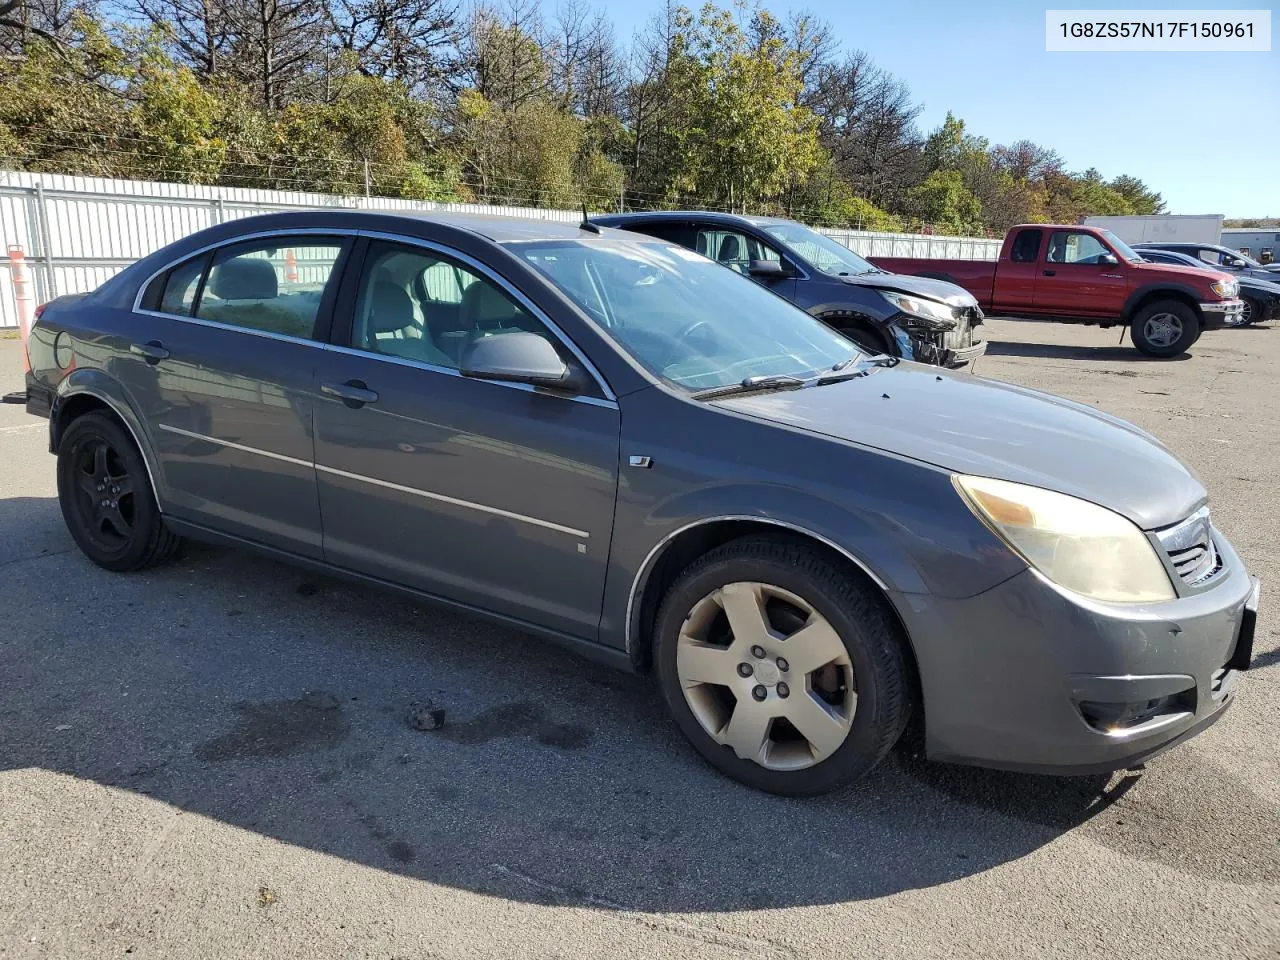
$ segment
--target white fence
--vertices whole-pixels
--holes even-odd
[[[0,278],[0,327],[15,327],[19,323],[8,250],[20,246],[28,266],[35,304],[60,295],[91,290],[130,263],[167,244],[205,227],[246,216],[283,210],[315,208],[473,212],[576,222],[581,212],[537,208],[411,201],[399,199],[216,187],[0,171]],[[995,259],[1001,244],[996,240],[839,230],[822,231],[864,256],[881,256]]]

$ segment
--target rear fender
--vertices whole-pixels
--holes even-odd
[[[91,397],[108,407],[122,423],[132,437],[142,456],[155,494],[162,511],[168,498],[152,437],[135,411],[122,385],[100,369],[85,367],[75,369],[59,382],[50,413],[50,452],[56,454],[61,435],[68,422],[63,414],[80,400]]]

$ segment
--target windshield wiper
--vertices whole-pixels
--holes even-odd
[[[762,375],[749,377],[737,383],[697,391],[692,394],[693,399],[706,400],[736,394],[758,391],[801,387],[812,381],[808,379],[789,375]]]
[[[899,357],[883,354],[876,355],[852,357],[835,365],[829,373],[812,378],[810,382],[820,386],[865,376],[869,373],[867,367],[895,367],[901,362]],[[853,369],[846,369],[856,360],[858,365]]]

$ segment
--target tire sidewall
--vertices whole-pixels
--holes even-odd
[[[1252,297],[1245,296],[1241,298],[1250,308],[1250,316],[1248,320],[1240,324],[1243,326],[1250,326],[1258,323],[1265,314],[1266,310],[1262,302]]]
[[[876,725],[883,722],[881,679],[870,646],[877,641],[867,633],[876,627],[860,624],[819,584],[795,567],[765,558],[730,558],[707,564],[695,564],[688,573],[679,578],[661,605],[656,626],[655,663],[661,693],[678,727],[695,749],[717,769],[751,786],[772,793],[796,796],[824,793],[858,777],[881,759],[884,734]],[[736,756],[731,748],[712,741],[685,700],[676,665],[677,641],[684,619],[696,603],[727,582],[756,581],[774,585],[804,598],[836,629],[853,665],[857,702],[852,726],[846,739],[834,753],[814,766],[798,771],[774,771]]]
[[[65,430],[59,444],[56,475],[60,507],[68,530],[80,549],[95,563],[109,570],[122,571],[135,569],[149,552],[158,525],[162,523],[145,464],[131,437],[120,426],[107,416],[99,413],[87,413],[73,421]],[[107,442],[124,463],[128,473],[134,482],[134,519],[132,536],[122,548],[113,551],[105,549],[89,536],[72,501],[76,494],[73,474],[79,450],[87,443],[95,439]]]
[[[1199,338],[1201,330],[1199,321],[1194,311],[1181,302],[1168,300],[1154,303],[1142,308],[1133,319],[1131,326],[1131,338],[1135,348],[1146,355],[1161,358],[1171,358],[1185,353]],[[1147,341],[1145,334],[1145,324],[1150,317],[1160,313],[1169,313],[1178,317],[1182,324],[1182,332],[1177,341],[1168,346],[1155,345]]]

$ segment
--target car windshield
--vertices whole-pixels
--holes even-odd
[[[688,249],[663,243],[603,240],[588,241],[544,241],[511,243],[507,246],[546,276],[593,319],[625,351],[654,375],[682,388],[697,391],[733,385],[755,377],[808,377],[860,356],[857,346],[803,311],[750,280]]]
[[[1133,263],[1141,262],[1143,259],[1142,255],[1138,253],[1111,231],[1103,229],[1100,232],[1113,248],[1117,252],[1127,261]]]
[[[809,262],[818,270],[831,276],[852,275],[880,272],[874,265],[829,237],[796,223],[782,223],[764,226],[766,232],[793,249],[797,255]]]

